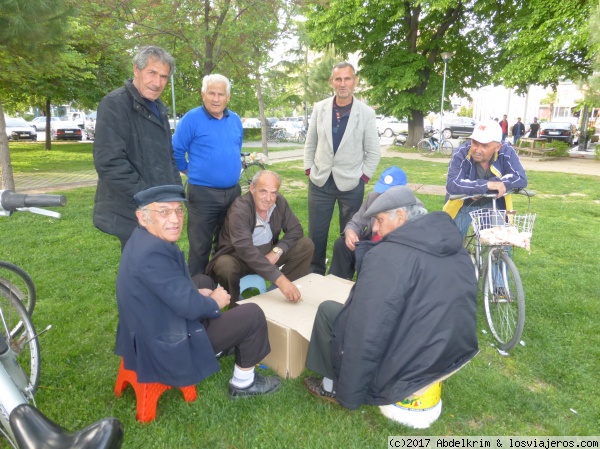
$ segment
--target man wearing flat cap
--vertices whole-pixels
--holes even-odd
[[[528,183],[526,173],[514,148],[507,142],[502,143],[502,130],[494,120],[486,120],[478,123],[468,141],[457,149],[453,154],[449,164],[446,187],[447,192],[446,201],[443,210],[449,213],[454,220],[463,237],[467,234],[471,222],[470,211],[491,207],[492,199],[488,198],[461,200],[449,200],[448,195],[469,195],[484,194],[490,191],[498,191],[497,209],[512,210],[512,200],[510,195],[503,197],[506,191],[526,187]]]
[[[181,234],[184,220],[184,190],[180,185],[155,186],[133,196],[137,206],[136,216],[139,224],[124,247],[118,272],[116,289],[119,315],[115,353],[123,357],[125,368],[136,372],[138,381],[145,383],[157,382],[177,387],[194,385],[220,369],[215,355],[233,349],[235,353],[234,373],[229,383],[229,397],[235,399],[274,392],[280,387],[280,379],[276,376],[263,376],[254,372],[254,368],[270,351],[266,319],[261,309],[254,304],[247,304],[225,312],[220,310],[230,303],[230,295],[221,287],[215,288],[210,278],[202,274],[191,280],[183,253],[176,244]]]
[[[332,301],[321,302],[315,319],[306,361],[306,367],[324,378],[306,377],[305,385],[311,394],[340,404],[353,410],[364,404],[393,407],[414,393],[447,376],[466,364],[478,351],[476,330],[477,282],[469,256],[462,246],[462,239],[448,214],[441,212],[428,213],[418,202],[412,191],[405,186],[395,186],[382,193],[366,211],[365,217],[374,217],[373,231],[382,236],[379,242],[361,241],[356,244],[357,281],[345,305]]]

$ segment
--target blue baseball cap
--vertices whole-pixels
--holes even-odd
[[[377,183],[374,188],[374,191],[378,193],[383,193],[391,187],[396,186],[402,186],[407,184],[407,177],[405,173],[400,167],[393,166],[386,169],[381,175]]]

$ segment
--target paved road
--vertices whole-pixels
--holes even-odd
[[[19,175],[15,176],[16,189],[21,192],[28,193],[41,193],[51,191],[67,190],[80,187],[92,186],[96,184],[97,178],[95,170],[89,170],[73,173],[56,173],[50,179],[46,173]],[[526,170],[558,172],[600,176],[600,161],[593,159],[594,151],[574,152],[570,159],[534,158],[522,156],[521,160]],[[303,159],[303,145],[290,143],[269,143],[269,148],[295,148],[290,150],[270,152],[269,159],[273,162]],[[442,157],[438,158],[424,157],[416,153],[401,153],[395,150],[392,138],[382,137],[381,142],[382,156],[389,157],[397,157],[401,159],[412,159],[428,161],[436,161],[446,163],[449,159]],[[412,190],[436,194],[446,194],[443,186],[411,185]],[[243,150],[250,151],[261,151],[261,142],[246,142]],[[397,165],[402,166],[401,161]]]

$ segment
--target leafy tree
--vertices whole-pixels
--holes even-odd
[[[360,75],[371,87],[364,92],[382,114],[409,118],[409,130],[408,145],[414,145],[423,136],[423,117],[428,111],[440,109],[443,75],[443,63],[440,56],[442,52],[453,52],[454,56],[448,67],[446,90],[447,95],[456,94],[466,96],[466,89],[478,88],[489,80],[493,69],[491,62],[495,53],[487,24],[502,12],[495,1],[487,0],[469,4],[459,1],[436,0],[430,2],[390,0],[376,0],[369,2],[360,2],[356,0],[335,0],[326,5],[320,2],[311,4],[307,7],[308,29],[318,49],[333,44],[344,54],[360,52]]]
[[[8,95],[12,99],[22,97],[23,91],[11,91],[16,82],[27,82],[27,74],[15,68],[15,64],[22,58],[29,60],[36,57],[41,58],[49,51],[53,51],[52,44],[48,44],[48,36],[60,36],[65,22],[70,11],[66,0],[13,0],[0,2],[0,60],[3,68],[0,72],[0,165],[2,172],[2,189],[14,190],[14,181],[6,131],[6,126],[2,103],[4,97]]]

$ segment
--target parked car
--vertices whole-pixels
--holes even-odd
[[[243,118],[242,120],[242,124],[243,128],[261,128],[261,124],[260,119],[256,118]]]
[[[284,121],[279,121],[273,125],[272,129],[285,129],[290,137],[296,137],[299,132],[304,129],[303,123],[299,121],[288,121],[282,120]]]
[[[10,117],[5,117],[6,127],[6,133],[9,140],[29,140],[33,141],[37,140],[37,133],[33,127],[26,122],[23,118],[19,117],[12,118]]]
[[[571,146],[578,144],[578,132],[576,126],[568,122],[547,122],[545,123],[541,123],[539,134],[539,138],[546,138],[550,142],[554,140],[566,142]]]
[[[62,121],[52,122],[52,127],[51,136],[52,140],[82,140],[84,131],[75,123],[70,121]]]
[[[270,127],[271,127],[276,123],[280,121],[277,117],[267,117],[267,121],[268,121]]]
[[[45,116],[41,116],[35,118],[28,123],[34,128],[36,132],[46,131],[46,121],[47,117]],[[60,121],[60,118],[51,115],[50,120],[51,122],[58,121]]]
[[[403,133],[408,132],[408,121],[405,119],[399,120],[393,117],[386,117],[378,122],[378,131],[380,135],[384,135],[386,137],[391,137]]]
[[[473,133],[476,123],[475,119],[464,117],[456,117],[444,121],[442,128],[443,137],[446,139],[455,138],[462,136],[469,136]]]

